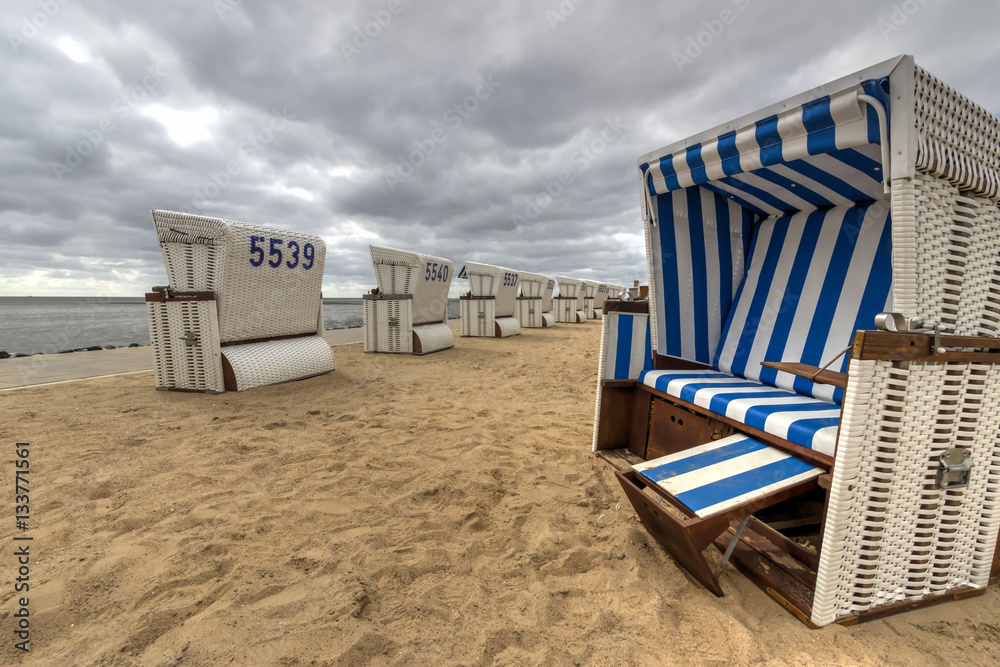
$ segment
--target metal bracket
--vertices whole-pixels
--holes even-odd
[[[387,323],[389,327],[399,327],[400,323],[398,317],[388,317],[387,319]]]
[[[716,577],[723,570],[742,535],[752,515],[748,514],[742,519],[737,528],[734,535],[730,541],[719,565],[715,572]]]
[[[968,487],[973,465],[970,452],[966,447],[951,447],[938,457],[939,467],[937,471],[936,484],[940,489],[955,489]]]
[[[934,337],[932,350],[934,354],[943,354],[949,351],[941,345],[942,324],[938,323],[926,322],[921,318],[916,317],[908,318],[899,313],[891,312],[885,312],[877,315],[875,319],[875,325],[877,329],[884,331],[911,333],[931,333]]]
[[[484,312],[479,312],[478,314],[478,318],[481,319],[485,319],[486,317],[486,313]]]
[[[198,334],[192,331],[187,331],[184,335],[179,337],[179,339],[185,341],[186,347],[192,347],[198,344],[199,340]]]

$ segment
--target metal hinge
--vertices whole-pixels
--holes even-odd
[[[936,484],[940,489],[955,489],[968,487],[973,465],[969,449],[962,447],[952,447],[944,452],[938,457],[939,467],[937,471]]]
[[[179,337],[181,340],[185,341],[186,346],[191,347],[197,345],[199,341],[199,337],[198,334],[192,331],[187,331],[183,336]]]

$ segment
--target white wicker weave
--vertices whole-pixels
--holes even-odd
[[[221,351],[233,369],[239,391],[258,386],[275,384],[297,380],[327,373],[334,370],[334,363],[329,344],[320,336],[306,336],[297,338],[228,346]]]
[[[154,386],[159,389],[174,389],[220,393],[225,392],[221,361],[216,305],[214,301],[175,301],[146,303],[151,342],[154,358]],[[182,338],[189,332],[196,334],[198,339],[189,344]]]
[[[546,326],[543,315],[549,308],[543,303],[545,299],[544,295],[551,281],[550,277],[540,274],[519,272],[519,282],[521,295],[515,303],[515,316],[521,327],[530,328],[541,328]],[[551,298],[550,294],[548,301],[550,304]]]
[[[154,226],[159,238],[171,288],[175,291],[215,291],[218,303],[220,341],[227,342],[268,338],[316,331],[317,312],[321,309],[321,295],[326,246],[320,237],[269,226],[254,225],[236,221],[163,211],[152,211]],[[252,252],[252,238],[265,239],[255,242],[261,253]],[[312,261],[306,261],[306,245],[312,248]],[[274,247],[281,255],[271,254],[272,238]]]
[[[823,626],[851,613],[894,602],[912,600],[964,586],[982,588],[987,582],[1000,525],[1000,365],[911,362],[907,369],[892,361],[851,361],[813,606],[812,622]],[[937,456],[954,445],[969,448],[974,464],[969,488],[944,490],[936,487]]]
[[[586,289],[585,281],[568,277],[560,276],[556,278],[559,285],[559,296],[555,297],[553,306],[556,322],[573,323],[584,323],[587,319],[587,315],[584,311],[584,301]]]
[[[423,354],[453,347],[455,338],[447,324],[448,295],[454,271],[454,264],[447,259],[400,249],[371,245],[370,250],[375,271],[380,298],[365,298],[364,322],[366,330],[366,352],[412,353],[417,349]],[[389,295],[400,295],[413,297],[404,299],[385,298]],[[416,334],[422,343],[417,348],[413,338]],[[424,325],[431,325],[426,329],[416,330]],[[432,326],[442,324],[443,328]]]
[[[495,301],[491,299],[462,299],[460,303],[461,321],[461,336],[466,337],[494,337],[495,309]]]
[[[413,298],[405,299],[364,299],[363,319],[365,331],[365,352],[382,352],[408,354],[413,352],[412,332],[414,328],[413,321]]]
[[[272,382],[282,382],[334,370],[332,352],[322,336],[322,306],[321,293],[326,247],[322,238],[270,226],[253,225],[237,221],[157,210],[151,213],[170,282],[170,293],[213,292],[215,301],[195,301],[172,298],[147,304],[152,344],[157,362],[156,386],[160,388],[220,392],[224,390],[223,361],[234,355],[241,367],[237,378],[239,390]],[[242,342],[266,345],[245,354],[239,350]],[[193,339],[194,345],[180,339],[181,334]]]

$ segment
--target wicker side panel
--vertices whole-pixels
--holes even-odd
[[[599,351],[597,381],[593,432],[592,439],[592,451],[597,452],[597,446],[599,429],[600,413],[602,394],[602,381],[605,376],[606,358],[608,352],[607,343],[610,316],[602,316],[602,324]]]
[[[330,345],[321,336],[310,336],[297,338],[224,347],[224,356],[231,366],[235,375],[238,391],[243,391],[252,387],[276,384],[310,377],[334,371],[334,359]]]
[[[555,285],[555,279],[550,277],[549,277],[542,295],[542,303],[543,313],[550,313],[552,309],[552,296]]]
[[[454,347],[454,335],[449,325],[445,323],[436,323],[413,326],[413,335],[419,339],[421,350],[419,354],[422,355]]]
[[[164,302],[146,302],[151,344],[154,356],[154,382],[157,389],[177,389],[212,392],[224,392],[224,384],[221,364],[216,305],[214,301],[170,301]],[[198,337],[192,346],[181,338],[189,331]]]
[[[517,320],[522,328],[540,328],[544,326],[542,320],[542,298],[521,298],[516,301],[515,316]]]
[[[996,200],[1000,199],[1000,118],[945,84],[922,68],[916,66],[914,75],[916,138],[917,146],[916,165],[919,170],[945,180],[963,189],[974,191],[977,195]]]
[[[366,299],[364,302],[365,352],[380,352],[409,354],[413,353],[412,333],[413,329],[412,314],[412,299]]]
[[[555,322],[566,323],[578,323],[577,310],[577,298],[568,298],[556,297],[553,302],[553,313],[555,317]]]
[[[464,299],[460,301],[461,319],[461,335],[467,337],[494,337],[495,310],[495,302],[491,299]]]
[[[911,362],[907,369],[892,361],[851,361],[821,552],[811,621],[822,626],[856,612],[969,586],[980,588],[986,585],[1000,525],[1000,365],[950,363],[936,364]],[[969,487],[945,490],[936,486],[937,456],[954,445],[969,448],[974,464]]]
[[[902,310],[897,299],[896,308],[905,312],[913,312],[931,322],[940,322],[947,332],[962,335],[1000,336],[1000,206],[986,198],[970,196],[944,180],[918,173],[913,182],[915,227],[912,255],[905,259],[894,254],[895,290],[909,290],[911,286],[899,283],[915,276],[914,311]],[[897,224],[896,202],[904,196],[902,192],[893,202],[894,225]]]
[[[495,320],[495,325],[494,330],[499,332],[498,337],[502,338],[521,334],[521,328],[516,318],[512,317],[497,317]]]

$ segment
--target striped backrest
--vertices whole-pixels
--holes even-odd
[[[409,294],[413,296],[412,310],[414,326],[447,321],[447,300],[455,265],[450,260],[420,253],[381,246],[369,245],[379,291],[384,294]]]
[[[652,247],[654,267],[662,267],[662,279],[653,281],[657,323],[657,353],[710,364],[715,356],[725,319],[744,272],[744,257],[754,219],[753,213],[722,196],[701,187],[692,187],[656,197],[659,224],[658,243]]]
[[[872,329],[876,314],[891,309],[891,227],[887,200],[862,205],[815,210],[767,218],[758,226],[748,255],[748,268],[728,316],[713,364],[718,370],[825,400],[841,401],[842,390],[761,366],[760,361],[787,361],[823,366],[850,345],[856,329]],[[846,354],[830,370],[844,371],[847,363]]]
[[[653,369],[648,314],[639,313],[611,312],[604,314],[603,350],[604,360],[602,379],[613,379],[618,380],[637,379],[642,371]]]

